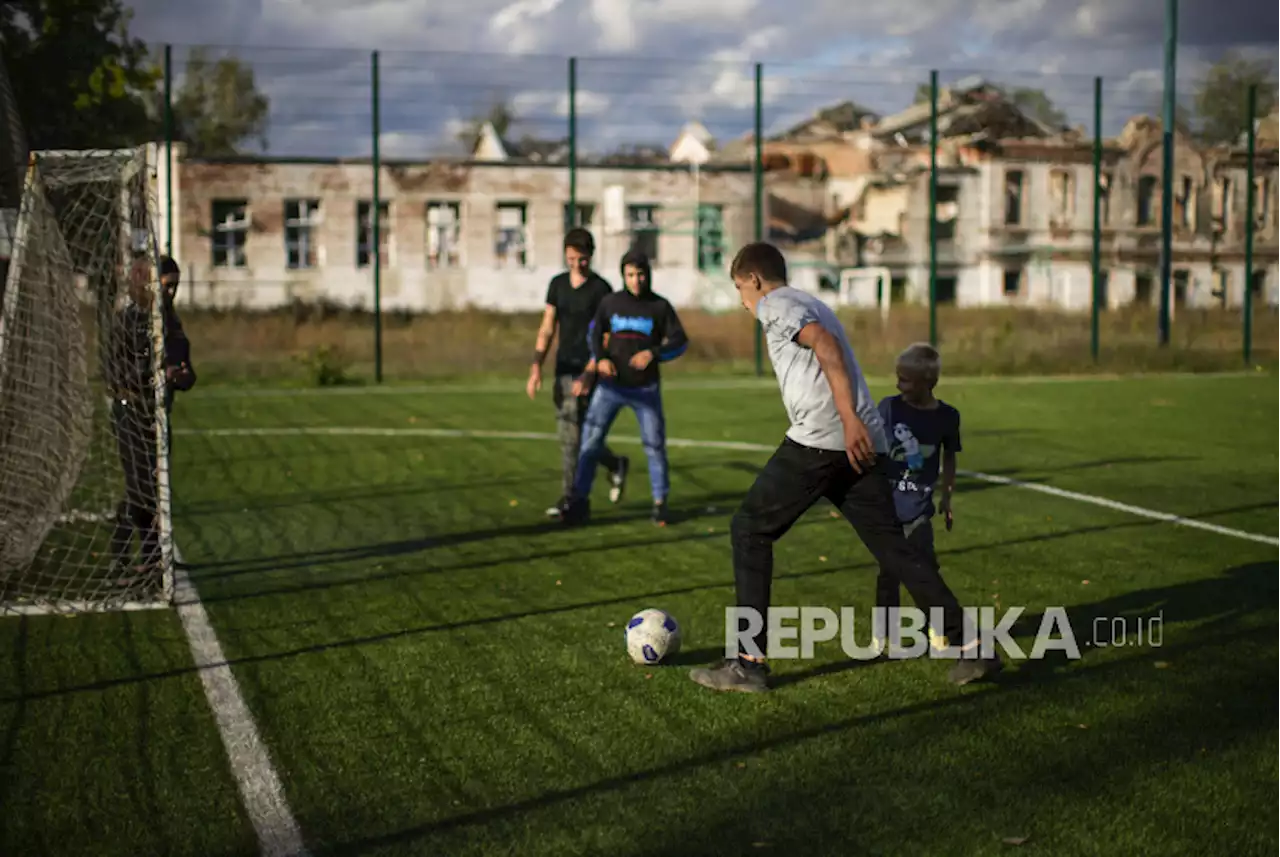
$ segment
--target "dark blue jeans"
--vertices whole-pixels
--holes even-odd
[[[605,439],[619,412],[625,407],[629,407],[635,412],[640,428],[642,443],[647,457],[652,496],[655,502],[665,502],[668,492],[668,465],[665,446],[665,421],[659,383],[637,388],[618,387],[607,381],[601,381],[592,396],[584,423],[574,489],[574,498],[585,499],[590,496],[599,458],[605,447]]]

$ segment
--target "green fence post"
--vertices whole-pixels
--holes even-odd
[[[573,228],[576,224],[577,158],[577,114],[576,110],[577,76],[576,57],[570,57],[568,63],[568,101],[569,145],[569,213],[568,228]]]
[[[936,348],[938,343],[937,326],[937,224],[936,217],[937,187],[938,89],[938,70],[930,70],[930,145],[929,208],[928,238],[929,248],[929,343]]]
[[[1251,363],[1252,338],[1253,255],[1256,220],[1254,210],[1256,203],[1255,191],[1256,149],[1256,121],[1258,84],[1250,84],[1247,99],[1247,120],[1246,212],[1244,256],[1245,261],[1243,307],[1243,358],[1246,364]]]
[[[371,208],[371,233],[373,261],[375,355],[375,383],[381,383],[383,379],[382,354],[380,215],[380,88],[379,53],[374,51],[371,58],[372,142],[373,196]]]
[[[755,66],[754,119],[754,229],[755,241],[760,242],[765,238],[764,220],[763,122],[763,66],[758,62]],[[757,319],[755,326],[755,369],[757,377],[763,375],[763,334],[762,327]]]
[[[1174,137],[1176,117],[1176,57],[1178,13],[1178,0],[1166,0],[1165,40],[1164,49],[1163,148],[1161,214],[1160,298],[1159,311],[1159,345],[1167,346],[1170,339],[1172,256],[1173,181],[1174,157]]]
[[[1092,266],[1091,352],[1091,356],[1095,364],[1099,358],[1099,318],[1102,298],[1101,289],[1101,177],[1103,142],[1102,120],[1103,106],[1102,88],[1103,82],[1101,76],[1094,79],[1094,130],[1093,153],[1092,246],[1091,262]]]
[[[172,179],[173,161],[172,152],[173,130],[172,95],[172,54],[171,45],[164,45],[164,81],[163,85],[164,95],[165,171],[165,211],[166,233],[166,255],[173,256],[173,224]]]

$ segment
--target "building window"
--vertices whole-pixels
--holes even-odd
[[[1022,221],[1022,206],[1023,172],[1019,170],[1006,171],[1004,188],[1005,196],[1005,207],[1004,224],[1009,225],[1020,225]]]
[[[365,200],[357,204],[357,233],[356,262],[358,268],[370,267],[373,261],[373,206],[371,201]],[[388,251],[391,228],[389,216],[389,203],[381,201],[378,205],[378,242],[377,247],[381,264],[387,263],[389,258]]]
[[[1003,293],[1005,297],[1016,297],[1020,292],[1023,273],[1022,269],[1008,269],[1003,272]]]
[[[956,185],[942,185],[937,188],[936,204],[935,209],[936,228],[935,236],[939,242],[954,241],[959,211],[959,196],[960,188]]]
[[[575,204],[572,218],[570,212],[571,207],[567,202],[564,206],[563,216],[565,233],[574,228],[584,228],[589,230],[593,228],[595,209],[595,205],[590,203],[580,203]]]
[[[242,268],[247,266],[246,244],[249,230],[248,203],[244,200],[215,200],[212,204],[212,254],[214,267]]]
[[[1101,269],[1098,273],[1097,288],[1097,295],[1096,300],[1099,307],[1105,310],[1109,305],[1109,271]]]
[[[648,257],[651,264],[656,266],[658,257],[660,231],[657,217],[658,207],[651,205],[630,205],[628,209],[628,217],[631,246],[637,249]]]
[[[1230,177],[1222,176],[1215,180],[1213,190],[1213,215],[1215,231],[1225,233],[1230,230],[1231,222],[1232,193],[1233,187]]]
[[[1270,178],[1266,176],[1260,176],[1254,178],[1255,192],[1255,207],[1254,214],[1255,230],[1262,231],[1266,229],[1270,210],[1271,194],[1271,185]]]
[[[319,200],[285,200],[285,236],[287,267],[291,269],[308,269],[318,265],[315,239],[313,229],[320,223]]]
[[[1218,299],[1221,306],[1226,307],[1229,303],[1231,283],[1231,270],[1223,268],[1217,270],[1217,287],[1212,291],[1212,296]]]
[[[1099,201],[1099,215],[1100,225],[1110,224],[1110,193],[1113,181],[1113,175],[1109,172],[1103,172],[1099,174],[1099,185],[1098,189]]]
[[[1153,278],[1151,274],[1143,272],[1135,275],[1135,280],[1134,303],[1138,305],[1149,305],[1153,299]]]
[[[1184,175],[1180,177],[1178,194],[1175,198],[1175,223],[1184,228],[1191,228],[1194,222],[1193,211],[1195,204],[1195,197],[1192,177]]]
[[[1153,225],[1154,204],[1157,180],[1154,176],[1142,176],[1138,183],[1138,195],[1137,226],[1143,226]]]
[[[724,267],[723,205],[700,205],[698,209],[697,262],[700,271],[715,271]]]
[[[495,258],[499,266],[511,265],[524,266],[528,263],[527,244],[527,204],[512,202],[497,203],[496,211],[495,244]]]
[[[429,201],[426,205],[426,234],[427,268],[432,269],[443,267],[457,267],[460,263],[460,203],[449,201]]]
[[[1075,213],[1075,182],[1073,173],[1067,170],[1053,170],[1050,174],[1051,209],[1052,213],[1051,222],[1058,226],[1067,226],[1073,222]]]

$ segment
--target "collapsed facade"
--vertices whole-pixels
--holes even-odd
[[[970,80],[940,92],[937,121],[936,273],[938,301],[966,305],[1050,305],[1083,310],[1092,303],[1094,143],[1084,130],[1052,126],[1029,116],[983,80]],[[824,120],[808,123],[762,145],[769,182],[769,238],[783,245],[810,283],[836,291],[849,269],[873,273],[889,286],[891,301],[926,302],[929,288],[930,105],[924,102],[891,116],[837,126]],[[1274,115],[1259,125],[1255,196],[1254,270],[1246,275],[1244,254],[1247,154],[1241,147],[1201,148],[1181,133],[1175,134],[1172,248],[1172,306],[1239,305],[1248,286],[1258,302],[1277,304],[1277,160]],[[1161,236],[1162,130],[1158,121],[1139,115],[1102,146],[1099,201],[1101,298],[1107,307],[1158,301]]]
[[[750,135],[718,144],[703,125],[691,121],[669,147],[635,146],[578,162],[571,214],[568,140],[507,140],[489,124],[479,127],[469,158],[383,162],[380,175],[381,304],[416,312],[477,307],[536,312],[561,261],[560,239],[570,225],[590,227],[598,242],[597,267],[610,273],[627,247],[639,243],[654,259],[658,286],[678,306],[728,311],[738,304],[726,271],[734,249],[755,237],[754,141]],[[1089,133],[1036,120],[984,80],[970,79],[940,92],[937,117],[936,280],[938,301],[963,305],[1039,305],[1085,310],[1093,300],[1093,141]],[[845,101],[763,143],[765,237],[785,248],[796,284],[842,303],[925,302],[930,283],[930,104],[917,104],[888,117]],[[367,159],[192,159],[175,157],[173,253],[187,272],[186,300],[203,305],[273,307],[299,300],[370,306],[373,293],[372,166]],[[1259,125],[1253,272],[1244,271],[1246,155],[1242,147],[1202,148],[1178,133],[1173,188],[1173,307],[1239,305],[1248,286],[1259,303],[1277,303],[1276,135],[1274,114]],[[1162,135],[1159,122],[1138,116],[1101,149],[1101,293],[1108,308],[1157,301],[1159,293]]]

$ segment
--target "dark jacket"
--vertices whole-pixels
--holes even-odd
[[[688,339],[674,307],[664,298],[652,291],[650,263],[645,255],[637,251],[630,251],[622,260],[623,280],[627,266],[636,266],[645,272],[645,282],[639,294],[633,294],[627,289],[612,293],[602,300],[592,323],[590,333],[592,355],[599,359],[610,359],[616,370],[616,376],[603,381],[622,387],[641,387],[660,382],[660,363],[676,359],[687,349]],[[629,362],[638,352],[650,350],[655,356],[643,370],[635,370]]]
[[[107,381],[113,397],[122,398],[143,406],[154,403],[154,380],[152,362],[152,321],[150,312],[131,302],[115,316],[106,370]],[[165,384],[164,389],[164,406],[167,411],[172,405],[174,391],[189,391],[197,380],[191,361],[190,344],[173,303],[177,287],[176,282],[170,287],[160,289],[161,321],[163,327]],[[161,276],[178,273],[177,264],[165,256],[161,261]]]

